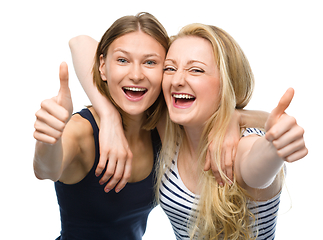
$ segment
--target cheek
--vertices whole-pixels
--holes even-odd
[[[163,67],[159,66],[156,67],[152,69],[149,69],[145,74],[148,78],[153,79],[154,79],[154,82],[158,82],[160,84],[162,83],[163,75]]]
[[[162,88],[164,92],[170,91],[169,90],[172,78],[171,76],[167,74],[163,74],[162,83]]]
[[[209,96],[210,98],[210,100],[211,98],[213,102],[217,100],[218,100],[219,96],[219,86],[217,85],[210,85],[206,88],[205,89],[205,95]]]
[[[110,93],[112,94],[116,91],[116,87],[117,85],[114,77],[110,75],[107,77],[107,81],[106,82],[108,86]]]
[[[150,79],[149,77],[150,84],[154,92],[157,92],[159,96],[159,94],[162,88],[162,75],[151,75]]]
[[[118,78],[118,75],[120,75],[118,72],[118,68],[113,68],[113,66],[109,66],[109,64],[106,70],[106,75],[105,73],[107,80],[107,82],[109,86],[115,83]],[[115,69],[111,71],[110,69]]]
[[[110,82],[118,82],[120,81],[128,75],[130,70],[128,67],[122,66],[121,66],[117,64],[113,61],[111,63],[107,64],[106,73],[107,77],[109,78]]]
[[[161,89],[162,87],[162,79],[163,81],[162,75],[158,74],[159,75],[154,75],[151,82],[152,82],[153,85]]]
[[[153,99],[154,102],[158,97],[159,96],[162,89],[160,81],[158,84],[156,81],[156,86],[154,86],[152,90],[152,94],[151,96]]]
[[[170,96],[170,86],[171,80],[170,76],[166,75],[164,75],[162,82],[162,88],[165,99],[165,100],[169,98]]]
[[[218,108],[220,97],[219,95],[220,91],[220,85],[219,81],[211,81],[205,88],[204,86],[203,93],[202,91],[203,95],[205,104],[210,109],[212,109],[213,114],[216,110]]]
[[[120,91],[121,89],[118,84],[120,81],[117,72],[113,71],[112,71],[107,74],[107,78],[106,82],[110,93],[110,96],[115,100],[113,101],[118,101],[119,97],[122,92]]]

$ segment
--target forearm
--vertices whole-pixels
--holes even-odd
[[[44,143],[37,141],[36,144],[33,164],[35,176],[39,179],[50,179],[54,181],[58,180],[61,174],[62,170],[62,164],[63,156],[62,143],[61,139],[56,142],[56,143],[52,145]]]
[[[79,79],[83,88],[91,102],[96,112],[100,118],[101,120],[108,119],[110,122],[115,120],[121,123],[121,118],[119,113],[112,103],[104,96],[99,92],[95,85],[91,84],[93,82],[92,81],[80,78]]]
[[[240,115],[240,126],[245,127],[249,127],[265,129],[265,124],[268,118],[269,114],[269,113],[262,111],[250,110],[246,110],[241,109],[237,110]]]
[[[120,122],[120,116],[118,112],[111,102],[104,96],[100,93],[96,87],[93,82],[92,68],[94,63],[95,54],[98,42],[92,38],[88,36],[78,36],[69,40],[69,44],[72,56],[74,68],[77,76],[83,88],[90,100],[95,110],[98,114],[100,118],[107,118],[111,120],[110,116],[112,115],[115,118]]]
[[[241,176],[243,180],[249,187],[256,188],[266,188],[271,184],[282,167],[284,163],[284,160],[278,156],[277,151],[273,144],[265,139],[265,137],[261,137],[255,141],[252,147],[245,158],[241,163]]]

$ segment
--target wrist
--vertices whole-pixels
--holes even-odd
[[[237,118],[237,122],[240,127],[245,127],[245,123],[243,115],[244,110],[242,109],[235,109],[234,114],[236,120]]]
[[[103,109],[101,108],[97,110],[94,108],[98,115],[100,119],[114,120],[116,119],[121,121],[121,116],[119,112],[115,107],[110,107],[112,108],[108,107],[110,108],[105,108]]]
[[[106,113],[98,114],[99,118],[100,118],[101,122],[104,121],[119,123],[123,122],[122,121],[122,119],[120,114],[118,111],[115,115],[115,113]]]
[[[100,125],[104,125],[115,128],[121,127],[123,129],[122,119],[120,114],[117,110],[117,113],[104,113],[99,115],[100,123]]]

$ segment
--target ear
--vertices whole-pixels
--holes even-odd
[[[107,81],[106,72],[106,67],[105,60],[103,56],[103,54],[101,54],[100,57],[100,63],[99,70],[101,77],[103,81]]]

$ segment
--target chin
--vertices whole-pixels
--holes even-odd
[[[183,126],[184,127],[196,128],[201,128],[205,123],[206,122],[201,119],[197,119],[195,115],[185,114],[178,115],[174,114],[170,114],[170,117],[171,121],[175,123]]]
[[[171,115],[173,114],[170,114],[170,118],[172,121],[173,122],[177,124],[182,125],[184,126],[188,124],[189,122],[186,116],[179,116],[175,114]]]

